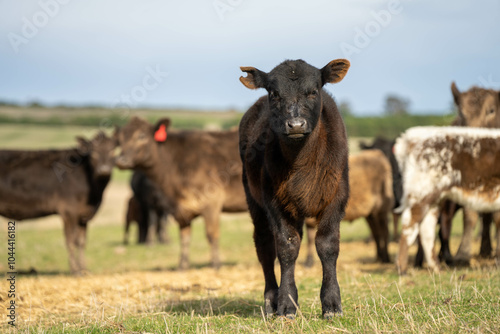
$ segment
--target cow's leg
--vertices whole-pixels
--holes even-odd
[[[128,244],[129,236],[129,232],[131,221],[129,214],[127,214],[125,223],[124,240],[123,242],[125,246],[126,245]]]
[[[153,243],[156,226],[157,226],[159,217],[158,217],[155,209],[149,208],[147,214],[146,235],[145,242],[147,245],[151,245]]]
[[[139,229],[138,232],[138,242],[139,244],[143,244],[147,242],[148,233],[149,215],[149,211],[147,203],[140,201],[138,201],[139,209],[139,218],[141,218],[137,221]]]
[[[439,210],[437,206],[434,206],[428,210],[428,211],[419,227],[420,241],[421,239],[422,247],[427,263],[430,269],[436,272],[440,271],[439,270],[439,266],[435,260],[434,250],[435,238],[435,233],[437,221]]]
[[[440,226],[439,235],[441,246],[439,254],[439,259],[443,261],[449,265],[453,264],[453,258],[450,251],[449,246],[449,240],[451,232],[452,221],[457,210],[457,205],[453,202],[449,201],[445,201],[442,206],[439,213],[439,220]]]
[[[189,268],[189,251],[191,235],[191,220],[182,218],[177,218],[180,228],[180,242],[181,250],[179,266],[179,270],[185,270]]]
[[[482,227],[482,233],[480,250],[479,255],[480,257],[487,258],[491,256],[492,249],[491,242],[490,232],[491,228],[491,224],[493,220],[493,214],[491,213],[483,213],[482,215],[481,213]]]
[[[471,245],[473,237],[473,232],[478,220],[478,213],[469,209],[463,208],[463,212],[464,218],[463,217],[464,225],[464,230],[462,240],[456,255],[455,256],[455,260],[456,264],[469,265],[470,260],[471,256]]]
[[[366,219],[370,229],[372,237],[375,242],[376,250],[376,259],[383,262],[382,258],[381,241],[379,226],[376,217],[372,214],[370,214]]]
[[[406,208],[403,212],[401,217],[402,225],[402,231],[400,236],[399,249],[397,264],[399,274],[402,275],[406,274],[408,263],[408,251],[409,247],[414,243],[417,238],[419,231],[419,224],[421,216],[420,210],[414,210],[411,208]]]
[[[418,236],[417,239],[418,249],[415,257],[414,266],[418,268],[422,268],[423,267],[424,253],[422,246],[422,244],[420,240],[420,236]]]
[[[366,218],[376,245],[377,256],[377,260],[378,260],[384,263],[389,263],[390,259],[388,253],[388,224],[387,217],[384,218],[384,214],[376,213],[370,215]]]
[[[158,242],[162,244],[167,244],[171,241],[167,232],[168,215],[166,215],[162,210],[158,210],[156,214],[158,218],[157,223],[157,230],[156,228]]]
[[[89,222],[80,220],[80,221],[76,229],[76,234],[75,243],[78,257],[77,260],[80,273],[84,273],[86,270],[86,265],[85,252],[87,233],[87,223]]]
[[[222,208],[222,203],[216,204],[218,205],[213,204],[208,210],[204,212],[203,216],[205,220],[205,224],[206,236],[210,245],[211,249],[211,255],[212,267],[216,269],[220,268],[219,246],[220,226],[220,215]]]
[[[272,230],[271,224],[263,208],[258,205],[247,191],[247,200],[254,227],[253,237],[256,249],[257,255],[263,271],[265,280],[264,298],[265,302],[265,312],[268,317],[276,313],[278,305],[278,294],[279,290],[275,274],[274,265],[277,256],[276,251],[276,245],[273,231]]]
[[[497,264],[500,260],[500,212],[496,212],[494,213],[493,214],[493,219],[495,223],[496,227],[496,250],[495,255],[497,260]]]
[[[76,241],[78,233],[78,219],[76,216],[69,213],[61,214],[64,224],[64,230],[66,246],[68,252],[70,272],[73,274],[79,274],[79,266],[77,256]]]
[[[295,281],[295,264],[299,253],[302,235],[303,222],[291,222],[291,219],[275,218],[280,220],[277,225],[277,230],[275,234],[275,239],[278,259],[280,264],[281,272],[281,278],[278,296],[278,302],[277,315],[283,315],[289,318],[294,318],[296,313],[296,306],[298,303],[298,293]]]
[[[337,260],[339,255],[340,241],[340,222],[343,217],[345,205],[341,203],[336,203],[330,207],[328,211],[324,213],[318,223],[318,228],[316,236],[316,247],[323,269],[323,277],[320,295],[322,306],[322,313],[325,318],[330,318],[337,314],[342,314],[341,298],[339,285],[337,278]]]
[[[306,221],[307,243],[307,255],[306,260],[304,264],[307,267],[312,267],[314,263],[314,248],[316,231],[316,227],[314,226],[316,223],[315,219],[309,218],[307,218]]]
[[[388,251],[389,237],[389,233],[388,224],[389,224],[387,211],[382,211],[377,213],[376,215],[379,232],[380,254],[381,254],[380,258],[383,263],[390,263],[390,257]]]

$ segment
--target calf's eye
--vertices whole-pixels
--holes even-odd
[[[314,90],[308,93],[308,97],[313,98],[317,97],[318,93],[319,93],[318,90]]]

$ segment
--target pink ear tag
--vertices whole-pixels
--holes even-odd
[[[161,124],[157,131],[155,132],[154,137],[155,141],[160,142],[165,142],[167,137],[167,135],[166,128],[164,124]]]

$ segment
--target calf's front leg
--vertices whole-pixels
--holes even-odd
[[[278,296],[278,303],[277,314],[293,319],[295,316],[298,303],[298,293],[295,281],[295,264],[299,253],[302,235],[301,236],[302,224],[294,222],[292,223],[284,219],[280,219],[275,235],[277,250],[277,254],[281,269],[281,279]]]
[[[341,297],[339,284],[337,278],[337,260],[339,255],[340,243],[340,222],[344,215],[345,205],[340,204],[334,205],[323,214],[319,222],[315,240],[317,252],[323,268],[323,277],[320,295],[322,306],[322,313],[324,318],[330,318],[336,315],[342,315]]]

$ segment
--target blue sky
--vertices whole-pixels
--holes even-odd
[[[99,104],[110,106],[120,104],[213,109],[228,108],[247,109],[264,91],[249,91],[239,82],[240,66],[253,66],[267,72],[285,59],[302,59],[319,68],[335,58],[349,58],[352,67],[343,81],[326,87],[338,101],[348,101],[357,115],[380,114],[387,94],[394,93],[410,99],[412,112],[443,112],[449,109],[451,102],[450,83],[454,79],[461,90],[476,84],[500,89],[500,0],[471,1],[391,0],[307,0],[194,0],[190,1],[132,0],[46,0],[32,1],[0,0],[0,99],[21,102],[36,100],[49,104]],[[162,73],[156,81],[151,75],[151,70]]]

